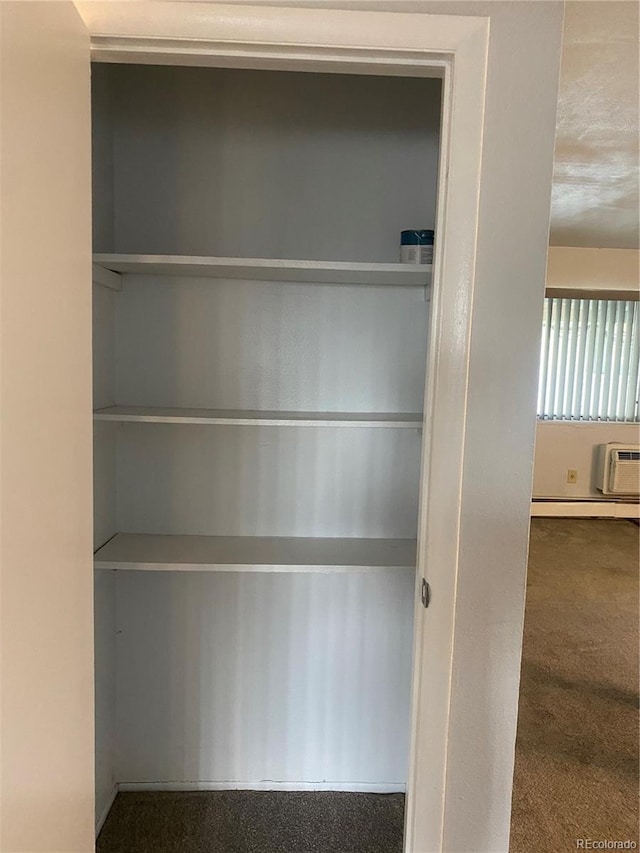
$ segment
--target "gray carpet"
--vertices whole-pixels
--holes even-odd
[[[99,838],[96,853],[402,853],[404,794],[388,794],[226,791],[207,793],[119,793]]]
[[[638,840],[638,599],[639,527],[624,520],[533,519],[531,537],[511,831],[511,853],[560,853],[577,849],[577,839],[589,838],[595,841]]]

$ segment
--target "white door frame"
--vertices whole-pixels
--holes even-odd
[[[433,77],[443,77],[443,103],[434,266],[425,408],[414,640],[411,752],[406,804],[405,853],[442,850],[449,727],[462,490],[464,486],[463,458],[477,231],[489,25],[488,18],[218,5],[211,3],[88,3],[77,4],[90,30],[93,61]],[[429,580],[433,596],[428,611],[421,605],[420,588],[423,577]]]

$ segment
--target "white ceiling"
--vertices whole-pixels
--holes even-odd
[[[552,245],[621,248],[639,248],[639,6],[637,2],[619,2],[615,0],[569,0],[566,5],[564,42],[558,110],[550,241]]]

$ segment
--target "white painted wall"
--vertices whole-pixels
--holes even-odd
[[[116,404],[116,360],[115,356],[116,310],[116,292],[95,284],[92,289],[93,337],[93,408],[100,408]],[[94,548],[98,548],[116,533],[116,430],[113,424],[95,422],[93,447],[94,469]]]
[[[100,828],[112,800],[116,782],[115,761],[116,733],[116,578],[112,572],[98,572],[95,577],[94,594],[95,628],[95,809],[96,829]],[[94,251],[113,251],[114,239],[113,126],[110,88],[107,76],[93,65],[91,82],[92,118],[92,170],[93,220],[92,237]],[[117,428],[114,424],[95,423],[93,431],[94,498],[94,549],[100,547],[117,532],[116,501],[117,475],[116,455]],[[114,405],[116,397],[116,369],[115,346],[116,320],[116,292],[93,284],[93,406],[98,408]]]
[[[609,249],[562,247],[550,246],[549,250],[546,285],[548,296],[571,298],[581,296],[587,298],[636,299],[640,298],[640,251],[631,249]]]
[[[95,574],[94,597],[95,625],[95,806],[96,829],[100,826],[111,803],[116,783],[115,760],[116,732],[116,578],[112,572],[99,572]],[[93,65],[91,77],[92,121],[92,170],[93,220],[92,237],[94,251],[113,251],[114,242],[113,132],[111,94],[107,76]],[[116,369],[115,346],[116,318],[116,292],[93,284],[93,406],[98,408],[114,405],[116,397]],[[95,423],[93,431],[94,496],[94,548],[98,548],[117,532],[116,501],[116,450],[117,428],[114,424]]]
[[[0,778],[0,849],[9,853],[86,853],[93,848],[94,764],[91,470],[91,317],[90,103],[88,35],[72,3],[4,3],[0,4],[1,44],[1,220],[2,224],[0,361],[1,465],[0,495],[2,506],[0,535],[1,591],[0,679],[2,687]]]
[[[230,577],[99,572],[96,587],[97,624],[99,801],[107,803],[112,779],[124,784],[317,786],[350,789],[403,790],[408,758],[414,571],[350,578],[310,576]],[[118,250],[396,261],[401,228],[434,224],[440,81],[105,65],[94,69],[95,154],[112,156],[101,134],[113,139],[115,241]],[[421,287],[366,287],[126,275],[123,292],[97,294],[95,305],[96,404],[323,411],[421,412],[423,405],[429,304]],[[422,430],[214,427],[129,424],[96,429],[96,529],[103,537],[116,529],[122,532],[184,534],[416,538]],[[94,208],[100,209],[106,167],[95,166]],[[112,490],[114,441],[117,449],[117,501]],[[116,768],[107,755],[115,734]]]
[[[223,535],[416,538],[420,449],[421,439],[418,430],[365,428],[252,427],[126,424],[120,427],[118,525],[121,532]]]
[[[462,2],[393,1],[382,3],[343,3],[339,6],[490,17],[490,44],[470,365],[465,450],[456,617],[445,798],[443,848],[447,853],[508,851],[524,605],[535,422],[535,402],[542,315],[563,12],[562,3]]]
[[[506,850],[522,612],[525,554],[525,529],[529,492],[521,477],[525,449],[532,447],[533,423],[526,442],[529,397],[526,390],[535,374],[535,343],[539,322],[537,281],[542,289],[542,260],[547,233],[543,225],[547,200],[546,166],[551,157],[546,145],[552,138],[561,17],[558,4],[525,4],[399,3],[394,8],[491,15],[492,43],[485,164],[487,177],[482,189],[482,221],[487,224],[481,235],[478,268],[481,274],[478,300],[481,305],[473,341],[473,388],[489,385],[483,405],[478,393],[470,396],[469,462],[463,505],[465,512],[461,578],[466,592],[459,600],[458,623],[466,626],[456,646],[451,749],[448,779],[447,849],[496,850],[495,840]],[[486,463],[498,460],[494,446],[499,446],[505,469],[516,478],[505,483],[498,482],[498,467]],[[498,340],[513,359],[484,358]],[[501,318],[499,299],[513,289],[511,309]],[[524,157],[530,167],[524,175],[520,165]],[[493,426],[506,441],[496,443]],[[48,685],[47,697],[55,694],[55,685]],[[78,602],[70,613],[84,612]],[[73,814],[71,809],[63,809],[64,820]],[[82,701],[73,703],[73,709],[86,707]],[[514,414],[512,421],[504,417],[505,411]],[[67,718],[66,727],[77,721]]]
[[[273,575],[118,572],[118,679],[117,776],[125,783],[173,783],[179,787],[191,782],[202,785],[297,788],[313,782],[318,788],[343,788],[347,790],[403,790],[407,773],[414,572],[410,569],[374,575]]]
[[[109,252],[114,250],[114,142],[113,137],[112,94],[108,75],[104,73],[102,66],[92,64],[91,73],[92,124],[92,184],[93,196],[92,215],[92,231],[93,247],[95,252]]]
[[[288,787],[311,785],[352,789],[399,789],[405,784],[408,753],[413,588],[413,572],[389,573],[377,580],[276,577],[266,582],[251,576],[230,579],[117,575],[117,780],[122,783],[223,784],[263,785],[268,779]],[[116,301],[117,402],[155,405],[326,410],[421,411],[429,304],[421,289],[288,284],[128,277]],[[118,530],[126,532],[239,535],[406,537],[416,536],[421,432],[417,430],[279,428],[124,425],[118,429]],[[235,749],[229,746],[229,721],[238,702]],[[362,706],[379,710],[363,721]]]
[[[344,260],[397,261],[401,229],[434,227],[441,86],[439,80],[217,69],[135,66],[106,66],[93,72],[109,74],[114,115],[115,199],[115,250],[125,252]]]
[[[487,14],[491,20],[491,45],[477,264],[476,314],[474,318],[465,463],[460,562],[445,813],[445,850],[507,850],[525,582],[527,537],[531,483],[525,472],[533,458],[535,386],[542,303],[562,18],[561,3],[536,4],[444,2],[350,3],[345,0],[328,6],[464,15]]]
[[[539,421],[537,425],[533,489],[533,498],[572,500],[595,498],[602,500],[616,500],[602,495],[595,486],[597,448],[601,444],[612,442],[640,443],[640,426],[636,424],[576,423]],[[622,299],[637,299],[640,295],[640,251],[627,249],[601,249],[562,247],[550,247],[546,281],[547,295],[567,298]],[[578,473],[577,484],[567,484],[567,469],[576,469]]]
[[[116,611],[116,578],[113,572],[95,571],[94,600],[95,617],[94,621],[95,665],[95,811],[96,831],[100,828],[112,800],[117,780],[116,771],[116,638],[117,634]]]
[[[533,498],[572,500],[595,498],[602,501],[610,499],[597,490],[595,483],[597,450],[600,444],[618,442],[636,444],[640,443],[640,424],[538,422],[536,434],[536,445],[533,490]],[[567,483],[567,469],[577,469],[578,477],[576,484]]]
[[[116,499],[116,479],[117,475],[116,454],[117,427],[113,424],[103,422],[94,424],[93,434],[94,438],[93,455],[94,469],[94,550],[101,546],[117,532]]]
[[[98,572],[95,577],[94,596],[95,628],[95,749],[96,821],[98,826],[111,800],[116,781],[115,768],[116,659],[116,579],[112,572]],[[94,548],[98,548],[117,532],[116,501],[117,475],[117,425],[105,423],[95,423],[93,430],[93,446]],[[115,404],[116,392],[116,369],[115,346],[117,296],[115,291],[93,284],[93,405],[97,408]],[[98,238],[94,221],[94,239]]]
[[[124,291],[117,296],[117,404],[126,405],[167,406],[237,409],[320,411],[422,412],[429,308],[422,288],[300,284],[180,277],[126,276]]]
[[[277,410],[407,412],[422,410],[429,306],[421,289],[289,284],[127,276],[124,291],[117,296],[117,400],[118,404]],[[125,425],[118,431],[118,530],[131,532],[232,535],[416,537],[421,434],[419,430],[276,428]]]

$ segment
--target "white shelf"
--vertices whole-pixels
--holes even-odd
[[[138,407],[126,406],[113,406],[94,411],[94,420],[127,423],[153,423],[178,424],[279,426],[342,427],[375,427],[416,428],[422,426],[423,416],[419,413],[372,413],[302,412],[198,409]]]
[[[95,568],[113,570],[180,571],[349,573],[378,572],[416,567],[416,541],[407,539],[282,538],[125,534],[119,533],[95,553]]]
[[[164,255],[97,254],[93,258],[95,264],[114,272],[140,275],[191,276],[286,282],[408,286],[423,287],[431,282],[432,266],[391,263],[363,263],[276,259],[230,258]]]

